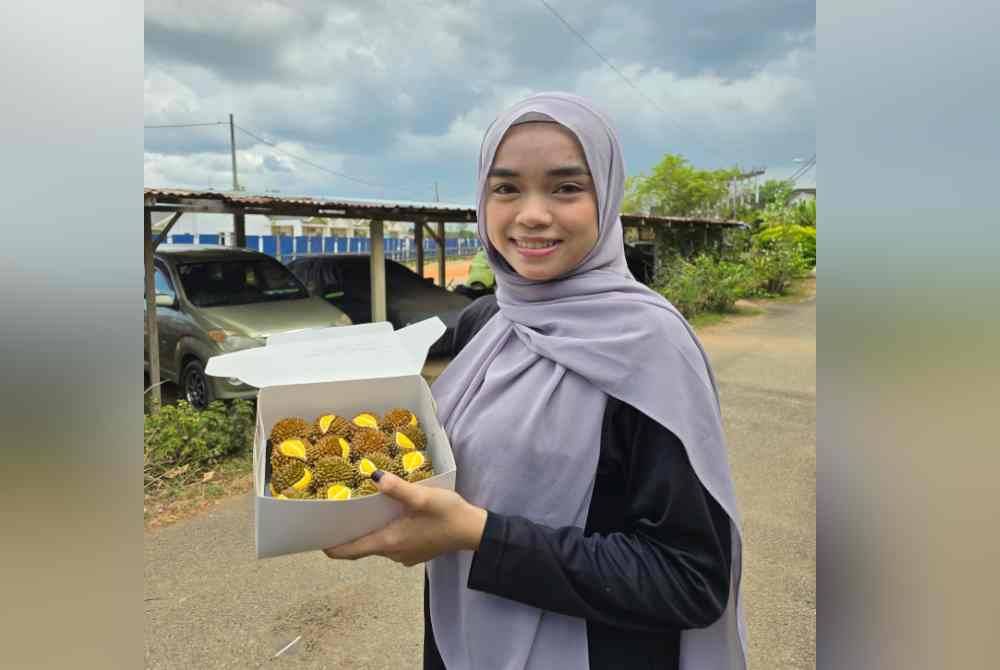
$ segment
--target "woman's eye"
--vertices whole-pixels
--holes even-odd
[[[508,184],[499,184],[492,189],[493,193],[501,195],[516,193],[516,189],[512,185]]]
[[[567,184],[563,184],[558,187],[556,193],[577,193],[585,190],[577,184],[569,183]]]

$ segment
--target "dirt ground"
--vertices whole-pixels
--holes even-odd
[[[464,283],[468,276],[471,263],[471,258],[466,259],[447,259],[446,264],[446,286],[453,286]],[[437,284],[438,272],[438,268],[436,260],[425,261],[424,272],[425,277],[434,279]]]

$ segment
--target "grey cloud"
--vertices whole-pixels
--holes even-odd
[[[310,158],[335,153],[344,157],[345,172],[389,184],[429,190],[437,178],[445,197],[471,197],[471,171],[478,142],[448,136],[453,121],[479,107],[474,123],[485,125],[504,102],[496,91],[579,89],[587,72],[604,70],[610,83],[616,78],[599,59],[537,1],[510,3],[464,2],[298,2],[289,13],[264,2],[195,4],[180,12],[146,1],[146,75],[158,79],[158,88],[147,96],[166,96],[159,105],[147,105],[146,123],[216,120],[233,111],[238,123],[272,140],[300,143]],[[631,173],[650,167],[665,151],[680,151],[701,165],[740,160],[765,162],[810,152],[815,145],[813,63],[784,63],[785,55],[796,49],[810,56],[814,52],[815,5],[809,2],[671,3],[649,0],[613,5],[598,0],[548,1],[618,67],[637,67],[636,78],[672,72],[681,87],[704,86],[696,78],[710,74],[738,86],[764,71],[804,82],[780,89],[781,104],[764,115],[751,102],[722,96],[703,117],[683,117],[669,107],[667,118],[657,119],[644,99],[620,82],[585,92],[598,98],[614,96],[624,101],[619,127]],[[146,132],[146,151],[175,154],[228,152],[228,132],[211,129]],[[287,187],[292,179],[312,189],[327,184],[334,192],[367,195],[364,188],[305,168],[291,174],[279,164],[263,166],[259,178],[275,180],[267,188]],[[425,138],[426,155],[399,152],[399,137],[407,135]],[[670,91],[643,90],[656,100],[670,101]],[[169,99],[170,86],[187,88],[176,100]],[[239,147],[253,146],[255,140],[238,133]],[[447,155],[434,149],[448,145]]]

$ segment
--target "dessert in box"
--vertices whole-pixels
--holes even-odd
[[[254,455],[256,553],[261,558],[326,548],[347,542],[382,527],[401,514],[402,504],[376,492],[368,476],[375,467],[397,472],[423,486],[454,489],[455,463],[449,442],[438,420],[430,388],[420,374],[429,348],[445,330],[444,324],[436,317],[394,331],[388,322],[296,332],[269,338],[267,346],[213,357],[205,369],[213,376],[236,377],[259,388]]]

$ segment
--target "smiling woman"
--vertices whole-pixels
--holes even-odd
[[[484,318],[432,387],[439,418],[451,442],[458,470],[454,492],[423,488],[388,473],[378,477],[378,490],[401,502],[407,513],[381,530],[325,552],[332,558],[350,559],[377,554],[408,565],[426,560],[424,670],[527,670],[533,668],[744,668],[745,649],[739,595],[741,542],[716,389],[706,355],[682,315],[661,296],[636,281],[627,268],[619,213],[624,192],[624,166],[617,136],[605,117],[576,95],[553,93],[529,97],[500,115],[486,132],[478,165],[478,231],[498,284],[493,313]]]

